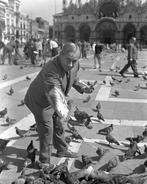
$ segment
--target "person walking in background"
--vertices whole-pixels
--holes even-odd
[[[38,53],[37,50],[36,45],[34,40],[32,39],[29,46],[29,57],[31,61],[31,63],[34,67],[36,64],[36,57]]]
[[[69,91],[73,86],[80,94],[87,93],[92,93],[93,89],[82,83],[78,79],[77,75],[79,68],[79,64],[78,60],[80,57],[80,52],[79,48],[76,44],[69,42],[64,45],[60,53],[55,57],[51,58],[51,60],[46,63],[38,75],[31,84],[25,96],[25,103],[26,105],[34,115],[36,123],[39,136],[40,148],[39,160],[42,164],[40,165],[45,165],[50,164],[50,159],[52,151],[52,144],[57,151],[56,156],[59,157],[65,157],[74,158],[78,155],[70,151],[68,151],[68,147],[64,135],[64,129],[63,124],[67,122],[70,116],[70,112],[69,108],[67,104],[66,95],[67,97]]]
[[[57,41],[51,39],[50,42],[50,48],[52,53],[52,57],[56,56],[57,54],[58,56],[58,45]]]
[[[128,50],[128,54],[127,58],[128,62],[122,69],[120,72],[119,72],[122,77],[125,77],[124,74],[131,65],[131,67],[132,68],[134,75],[134,77],[139,77],[137,69],[137,65],[136,67],[137,64],[138,52],[136,44],[136,39],[135,37],[131,37],[129,41],[129,44],[127,50]]]
[[[103,46],[98,40],[95,45],[94,54],[94,67],[96,70],[98,67],[100,72],[101,70],[101,66],[102,54]]]
[[[87,45],[86,41],[83,41],[81,45],[82,58],[86,58],[87,60]]]
[[[13,63],[12,58],[12,54],[14,51],[16,44],[13,36],[10,41],[4,46],[2,60],[2,64],[6,63],[5,62],[6,56],[8,56],[8,61],[9,65],[12,65]]]

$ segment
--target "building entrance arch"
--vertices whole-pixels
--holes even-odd
[[[147,25],[143,26],[140,30],[140,41],[142,45],[147,45]]]
[[[124,35],[123,40],[124,44],[128,43],[130,38],[133,36],[136,37],[136,29],[134,25],[130,23],[129,23],[124,27],[123,32]]]
[[[64,32],[64,36],[65,40],[66,40],[70,41],[75,42],[76,38],[76,34],[75,29],[73,26],[69,25],[67,27],[66,25]]]
[[[110,44],[115,42],[116,41],[116,37],[117,27],[115,23],[116,22],[111,21],[113,20],[105,19],[107,20],[104,20],[97,24],[95,31],[96,31],[96,40],[100,40],[103,44],[104,43]]]
[[[90,35],[91,31],[90,26],[86,24],[82,24],[79,29],[79,39],[83,41],[84,40],[85,41],[89,41],[90,39]]]

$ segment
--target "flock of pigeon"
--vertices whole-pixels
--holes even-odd
[[[138,144],[146,139],[147,135],[147,128],[142,132],[142,134],[135,137],[129,137],[125,139],[129,142],[129,147],[122,156],[121,159],[117,156],[113,157],[106,165],[106,170],[95,170],[93,166],[94,162],[93,162],[92,158],[85,154],[81,155],[82,164],[82,168],[78,171],[73,172],[69,172],[68,167],[68,160],[67,158],[63,164],[57,165],[43,166],[36,161],[37,148],[36,150],[32,139],[27,147],[26,152],[26,157],[24,161],[23,169],[20,176],[16,181],[12,182],[12,184],[73,184],[132,184],[136,184],[143,183],[147,175],[143,176],[137,176],[135,177],[131,174],[114,174],[110,172],[112,168],[116,167],[120,161],[122,162],[128,159],[133,159],[139,155],[147,155],[147,145],[144,146],[144,154],[139,149]],[[90,115],[86,112],[81,110],[75,105],[74,115],[75,121],[72,117],[68,120],[67,125],[68,131],[71,135],[66,137],[66,141],[69,145],[71,141],[80,140],[84,140],[80,134],[75,127],[77,122],[79,125],[87,127],[88,129],[92,129],[92,115]],[[109,125],[104,128],[100,129],[97,133],[105,136],[105,138],[109,145],[113,144],[120,145],[120,142],[115,139],[112,134],[114,128],[113,124]],[[31,131],[37,131],[36,124],[33,124],[29,130],[23,130],[16,127],[16,134],[22,138],[28,135],[26,134]],[[33,168],[39,165],[39,176],[36,177],[32,175],[26,175],[26,170],[28,166]],[[101,113],[101,104],[102,103],[98,102],[94,110],[97,114],[98,121],[106,121]],[[105,153],[109,152],[109,149],[105,149],[98,146],[96,150],[97,158],[98,162],[105,154]],[[0,139],[0,151],[3,155],[7,145],[10,140]],[[4,169],[8,167],[7,161],[0,159],[0,173]],[[7,113],[7,109],[0,112],[0,117],[3,118]],[[144,174],[147,167],[147,161],[145,161],[143,165],[144,169]],[[87,103],[90,99],[90,97],[87,97],[87,101],[84,100],[83,103]],[[73,108],[72,107],[71,102],[69,102],[69,109]]]
[[[145,130],[142,133],[142,135],[137,135],[137,137],[127,137],[126,139],[129,143],[128,148],[122,156],[121,159],[117,156],[113,157],[106,165],[106,170],[95,170],[93,166],[94,162],[93,162],[92,158],[85,154],[81,155],[82,165],[82,169],[74,172],[69,172],[68,167],[68,159],[65,160],[65,162],[58,165],[43,166],[36,161],[37,150],[34,145],[33,140],[31,140],[26,150],[26,157],[24,161],[23,169],[20,176],[16,181],[12,182],[12,184],[143,184],[147,176],[147,175],[135,176],[133,174],[115,174],[110,172],[113,168],[117,167],[118,163],[129,159],[133,159],[137,156],[144,155],[146,159],[147,151],[147,146],[144,144],[144,153],[139,148],[138,143],[142,142],[146,139],[147,135],[147,129],[145,126]],[[76,128],[75,129],[76,124],[87,127],[89,129],[93,129],[92,122],[92,118],[93,116],[84,111],[81,111],[76,105],[74,112],[75,122],[71,117],[68,121],[67,126],[69,134],[65,139],[68,144],[73,141],[78,140],[84,140]],[[103,135],[111,149],[111,144],[117,144],[119,147],[120,143],[112,134],[114,128],[113,124],[110,125],[100,130],[96,133]],[[37,131],[36,123],[31,126],[29,130],[23,130],[15,127],[17,135],[21,138],[27,136],[27,133],[31,131]],[[27,167],[36,167],[36,165],[39,165],[39,176],[36,177],[32,175],[26,175],[26,171]],[[97,113],[96,115],[99,122],[104,122],[105,120],[101,112],[101,105],[99,101],[93,111]],[[0,155],[4,155],[7,145],[10,140],[8,139],[0,139]],[[99,161],[109,150],[97,146],[96,153]],[[9,162],[8,164],[7,160],[0,159],[0,174],[2,170],[8,168]],[[122,82],[122,80],[112,76],[112,80],[109,82],[110,86],[113,86]],[[7,116],[5,120],[9,126],[13,124],[17,121]],[[4,108],[4,109],[0,111],[0,118],[4,118],[8,112],[8,108]],[[12,85],[6,95],[13,96],[14,92]],[[86,99],[83,100],[83,103],[87,103],[91,100],[91,96],[89,94]],[[93,89],[97,83],[97,80],[92,84],[89,82],[86,83]],[[116,89],[112,95],[112,96],[117,97],[121,94]],[[147,160],[143,163],[144,173],[145,173],[147,166]],[[145,82],[147,80],[147,76],[145,73],[142,77]],[[141,88],[139,84],[133,91],[137,91]],[[17,106],[23,106],[25,101],[21,100],[20,104]],[[3,80],[7,80],[7,74],[3,75]],[[28,75],[26,78],[27,81],[32,80]],[[123,82],[127,83],[131,80],[128,79]],[[104,86],[107,81],[103,81]],[[71,105],[69,102],[69,106]]]

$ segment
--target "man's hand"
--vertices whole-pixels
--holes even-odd
[[[86,87],[84,89],[84,93],[90,94],[91,93],[94,91],[94,88]]]

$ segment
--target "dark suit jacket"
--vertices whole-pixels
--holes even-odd
[[[133,60],[137,60],[138,50],[137,52],[137,47],[133,44],[129,44],[128,47],[128,60],[132,59]]]
[[[70,72],[69,75],[69,79],[67,79],[67,77],[66,72],[65,72],[60,64],[60,62],[59,55],[48,62],[43,68],[31,84],[32,85],[30,85],[25,97],[25,103],[28,107],[33,113],[36,113],[42,109],[47,107],[51,105],[50,102],[50,91],[55,87],[56,87],[61,90],[62,93],[66,96],[71,88],[72,87],[74,87],[78,92],[83,93],[83,89],[85,86],[84,84],[80,83],[78,77],[77,78],[77,73],[79,69],[79,63],[77,62],[74,67]]]

